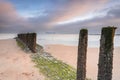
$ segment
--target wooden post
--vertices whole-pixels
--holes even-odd
[[[32,47],[34,54],[36,51],[36,33],[32,33]]]
[[[106,28],[102,28],[101,38],[100,43],[100,48],[99,57],[98,72],[98,80],[112,80],[112,76],[113,62],[113,51],[114,49],[113,44],[115,31],[116,27],[104,27]]]
[[[78,51],[78,55],[77,68],[77,80],[86,80],[86,62],[87,50],[87,46],[88,34],[88,30],[86,29],[82,29],[81,31],[80,29],[79,40]]]

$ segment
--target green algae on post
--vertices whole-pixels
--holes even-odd
[[[113,49],[114,51],[113,43],[115,31],[116,27],[105,27],[103,28],[102,29],[101,35],[100,46],[99,58],[98,71],[98,80],[112,80],[112,76],[113,62]]]

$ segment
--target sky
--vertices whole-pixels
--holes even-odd
[[[0,33],[14,33],[31,32],[44,33],[48,32],[53,33],[51,32],[63,34],[65,33],[68,34],[74,34],[79,33],[80,29],[85,28],[87,28],[89,33],[92,34],[97,34],[101,32],[101,29],[102,27],[113,26],[117,27],[117,29],[116,33],[120,33],[120,0],[0,0]]]

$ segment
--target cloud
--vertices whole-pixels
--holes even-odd
[[[27,18],[23,16],[20,15],[19,10],[15,10],[18,8],[12,4],[12,3],[4,1],[0,2],[0,7],[1,5],[0,10],[0,32],[44,32],[50,29],[53,23],[53,17],[57,16],[56,12],[57,13],[59,13],[59,10],[56,9],[58,9],[57,7],[60,6],[61,3],[62,5],[63,1],[61,2],[60,0],[56,2],[58,4],[54,4],[57,6],[52,8],[48,8],[51,6],[51,7],[54,5],[50,4],[52,5],[48,5],[46,4],[45,9],[44,7],[42,8],[43,10],[41,14],[41,10],[38,10],[37,13],[34,13],[34,10],[33,13],[35,14],[31,14],[34,16],[30,17],[27,17]],[[24,10],[22,10],[23,12],[24,14]],[[48,7],[46,7],[46,6],[50,6]],[[30,12],[30,11],[31,10],[27,11]],[[22,4],[21,2],[20,4]],[[32,10],[31,11],[32,13]]]
[[[86,21],[88,27],[89,24],[89,26],[93,26],[94,28],[94,26],[107,25],[112,25],[120,27],[119,25],[120,23],[120,14],[119,16],[120,12],[120,5],[117,5],[115,6],[110,9],[109,10],[106,15],[107,16],[101,17],[97,17],[93,19]]]
[[[39,9],[35,12],[31,10],[31,12],[30,14],[34,16],[30,17],[27,17],[27,18],[21,15],[20,14],[18,8],[12,4],[13,3],[2,1],[4,2],[0,2],[0,32],[37,32],[39,33],[44,32],[53,31],[57,33],[79,33],[79,30],[82,28],[86,28],[90,29],[91,34],[93,31],[94,33],[99,32],[101,27],[106,26],[113,25],[118,27],[120,24],[120,6],[118,5],[110,8],[104,9],[104,5],[108,3],[110,1],[106,0],[55,0],[55,2],[45,2],[43,1],[46,5],[42,6],[42,9],[41,6],[39,11]],[[71,23],[59,25],[56,25],[56,22],[64,21],[75,18],[76,17],[81,16],[85,14],[87,14],[92,11],[94,12],[103,13],[101,12],[106,12],[106,15],[102,16],[96,16],[90,19],[86,19],[82,21],[78,21]],[[27,14],[30,12],[29,10]],[[48,3],[50,5],[47,5]],[[99,5],[94,5],[97,4]]]
[[[118,5],[113,8],[111,8],[113,9],[108,12],[108,16],[118,18],[120,18],[120,5]]]
[[[37,16],[29,18],[25,18],[19,15],[19,13],[17,12],[15,7],[9,2],[2,1],[1,3],[0,1],[0,7],[1,5],[0,10],[0,32],[4,33],[5,32],[10,32],[12,33],[17,32],[15,33],[24,32],[37,32],[35,31],[41,32],[47,30],[47,26],[49,26],[46,24],[49,24],[50,18],[50,16],[49,15],[43,16]]]
[[[103,5],[109,1],[107,0],[70,0],[64,7],[57,17],[55,17],[54,21],[59,22],[65,21],[76,18],[77,17],[83,16],[92,12],[99,9],[103,8]]]
[[[0,7],[1,5],[0,10],[0,22],[3,22],[1,24],[5,22],[6,23],[10,23],[16,21],[17,17],[17,13],[16,13],[14,8],[11,4],[2,2],[1,4],[0,2]],[[11,19],[12,19],[12,20],[11,21]]]
[[[10,32],[15,30],[16,29],[21,29],[18,27],[17,26],[22,24],[23,20],[22,19],[18,14],[15,9],[13,5],[8,2],[0,2],[0,7],[1,5],[0,10],[0,32],[9,32],[10,30]]]
[[[79,33],[79,31],[81,28],[85,28],[89,29],[89,33],[100,33],[101,32],[101,28],[103,27],[112,26],[118,27],[117,32],[118,33],[120,33],[120,14],[119,16],[120,12],[120,4],[118,5],[114,5],[116,6],[111,7],[106,11],[108,11],[105,16],[98,16],[91,19],[86,20],[82,21],[78,21],[73,23],[64,24],[60,25],[57,25],[53,30],[57,32],[68,33]]]

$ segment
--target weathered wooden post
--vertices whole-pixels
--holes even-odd
[[[21,39],[23,42],[23,34],[21,34]]]
[[[86,62],[87,50],[87,46],[88,34],[88,30],[86,29],[82,29],[80,30],[79,39],[78,51],[78,55],[77,68],[77,80],[85,80],[86,78]]]
[[[32,33],[30,33],[29,36],[30,40],[29,38],[29,47],[32,52],[33,52],[32,47],[32,42],[33,44],[32,39]]]
[[[29,33],[26,33],[26,44],[28,47],[29,37],[29,35],[28,37]]]
[[[32,49],[35,54],[36,51],[36,33],[32,33]]]
[[[21,33],[19,38],[22,39],[22,36]]]
[[[27,34],[24,34],[24,41],[26,45],[27,43]]]
[[[25,34],[23,34],[23,41],[25,44]]]
[[[27,42],[26,43],[31,51],[34,53],[36,52],[36,33],[27,33]]]
[[[19,33],[18,36],[19,40],[21,36]]]
[[[113,44],[114,36],[116,27],[104,27],[106,28],[102,28],[101,38],[100,43],[100,48],[99,57],[98,72],[98,80],[112,80],[112,75],[113,61],[113,48],[114,50]]]

